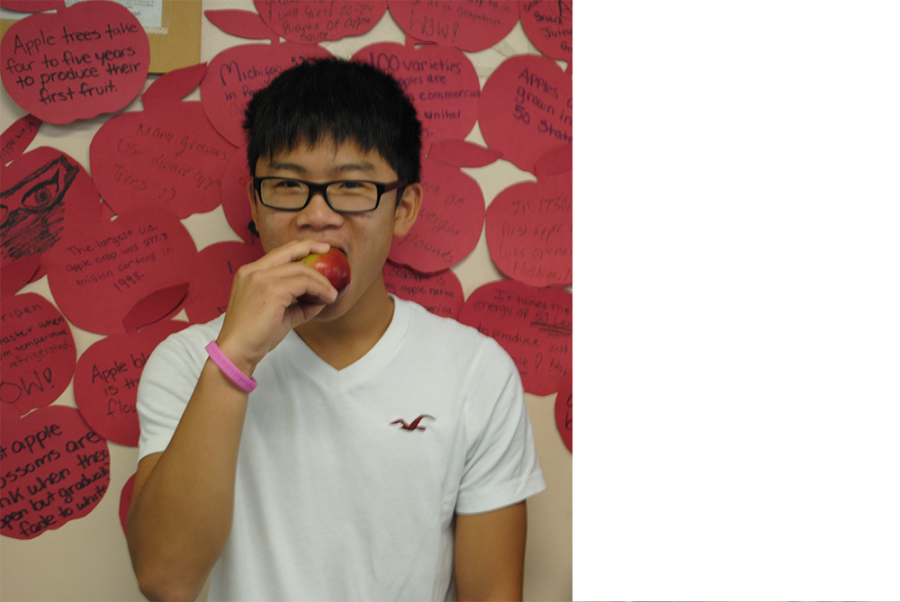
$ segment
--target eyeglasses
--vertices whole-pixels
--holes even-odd
[[[300,211],[307,206],[314,193],[320,192],[328,205],[334,211],[340,213],[359,213],[373,211],[378,207],[381,197],[384,193],[405,186],[406,182],[400,180],[388,183],[360,180],[344,180],[321,183],[313,183],[295,179],[278,177],[254,177],[254,188],[262,204],[270,208],[286,211]]]

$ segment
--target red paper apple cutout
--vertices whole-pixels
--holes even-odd
[[[463,139],[472,131],[478,115],[478,106],[481,90],[477,73],[470,59],[461,51],[455,48],[436,46],[423,46],[418,48],[392,43],[378,43],[363,48],[353,55],[353,59],[363,61],[391,74],[398,80],[414,104],[423,127],[423,147],[427,150],[429,145],[439,140]]]
[[[568,0],[520,0],[520,17],[523,29],[529,39],[539,51],[553,59],[561,60],[571,63],[573,56],[573,21],[572,2]]]
[[[114,219],[67,239],[64,248],[55,247],[48,255],[48,280],[51,291],[61,310],[73,324],[87,331],[102,334],[124,333],[158,321],[176,310],[184,300],[188,286],[188,270],[196,255],[196,246],[188,231],[175,215],[167,211],[157,209],[121,214]]]
[[[3,501],[2,521],[0,521],[0,534],[18,539],[31,539],[90,513],[100,502],[108,489],[110,481],[110,457],[107,441],[91,430],[76,408],[61,406],[51,406],[34,411],[22,418],[14,418],[5,412],[0,423],[0,448],[2,452],[3,475],[0,479],[0,497]]]
[[[3,352],[2,357],[2,380],[0,384],[0,403],[18,416],[25,415],[33,409],[50,405],[65,391],[75,371],[76,349],[72,332],[66,320],[48,300],[35,293],[25,293],[4,299],[2,309]]]
[[[316,44],[323,41],[339,40],[343,38],[361,35],[372,29],[387,10],[387,0],[368,0],[363,3],[358,0],[309,0],[290,2],[279,0],[254,0],[254,4],[263,20],[273,32],[290,41],[306,44]]]
[[[74,395],[76,403],[84,418],[95,432],[108,440],[122,445],[135,447],[139,444],[140,428],[136,407],[138,385],[145,363],[158,344],[171,334],[185,328],[189,323],[169,320],[146,327],[135,333],[111,335],[94,343],[79,358],[74,377]]]
[[[479,128],[488,147],[503,153],[504,158],[523,170],[534,173],[537,160],[551,149],[572,143],[573,135],[572,115],[573,109],[571,74],[562,71],[554,61],[546,57],[535,55],[518,55],[505,60],[490,76],[484,86],[478,111]]]
[[[573,381],[571,359],[571,354],[569,357],[569,364],[564,375],[561,379],[554,406],[555,421],[559,433],[565,446],[571,453],[573,449]]]
[[[248,187],[252,179],[247,160],[247,148],[245,144],[236,150],[229,159],[222,179],[221,202],[226,220],[234,232],[248,245],[259,243],[258,234],[254,234],[251,228],[252,218],[250,197],[248,193]]]
[[[572,348],[572,294],[561,288],[536,288],[511,280],[502,280],[485,284],[474,291],[468,298],[458,319],[462,323],[476,328],[484,334],[493,338],[510,354],[518,369],[526,392],[538,395],[547,395],[557,391],[568,364]]]
[[[338,292],[339,299],[351,281],[350,264],[343,252],[335,248],[331,248],[327,253],[321,254],[312,253],[300,260],[325,276]],[[298,298],[298,302],[306,304],[313,303],[324,303],[317,297],[307,293]]]
[[[466,258],[476,246],[482,232],[485,211],[483,194],[477,182],[456,166],[427,158],[422,163],[423,202],[416,222],[406,236],[394,239],[389,256],[391,260],[423,273],[434,273],[448,269]]]
[[[99,195],[91,178],[79,163],[61,151],[48,147],[40,147],[18,157],[9,167],[0,167],[2,178],[2,224],[0,228],[0,252],[4,269],[12,261],[42,255],[61,242],[66,232],[79,232],[96,227],[100,220],[101,204]]]
[[[36,136],[41,124],[41,120],[34,116],[29,114],[17,120],[0,135],[0,164],[6,165],[22,154]]]
[[[235,241],[227,241],[213,244],[200,251],[192,266],[190,280],[190,287],[185,304],[185,310],[190,320],[196,323],[204,323],[214,319],[226,311],[235,272],[239,267],[262,257],[264,253],[260,242],[257,238],[253,244],[246,244]]]
[[[133,474],[124,485],[120,494],[119,509],[119,516],[121,525],[124,533],[127,534],[127,523],[134,486],[136,474]]]
[[[554,286],[568,286],[572,284],[572,250],[573,236],[572,213],[572,171],[539,176],[538,181],[515,184],[501,191],[488,207],[485,219],[486,237],[491,257],[496,265],[506,276],[535,287]]]
[[[447,46],[452,46],[468,52],[475,52],[487,49],[499,42],[513,29],[519,18],[519,7],[517,3],[505,0],[488,2],[411,2],[407,0],[389,0],[388,4],[392,17],[408,36],[416,40]]]
[[[443,317],[457,319],[465,301],[462,285],[459,279],[451,270],[447,270],[432,274],[423,274],[410,269],[404,266],[397,265],[389,261],[384,264],[383,275],[387,291],[402,299],[413,301],[421,305],[433,314]]]
[[[137,18],[121,4],[104,0],[92,0],[74,4],[67,9],[62,1],[55,4],[56,12],[35,14],[13,23],[0,43],[4,66],[0,73],[4,87],[17,104],[41,120],[52,124],[65,124],[120,110],[129,104],[142,90],[149,69],[150,53],[148,37]],[[41,10],[38,3],[34,3],[34,9]],[[27,9],[27,3],[16,6]]]
[[[206,72],[205,64],[169,72],[157,79],[142,97],[145,111],[126,112],[107,121],[93,138],[90,149],[94,180],[105,200],[117,212],[128,211],[143,207],[154,208],[165,207],[181,219],[213,210],[221,201],[222,175],[235,146],[222,137],[209,121],[200,102],[180,102],[181,98],[197,87]]]
[[[219,133],[237,147],[245,143],[242,125],[246,104],[256,91],[266,86],[281,72],[309,58],[333,56],[330,52],[319,46],[291,42],[279,43],[278,37],[265,23],[258,13],[236,10],[223,10],[204,13],[212,23],[227,33],[240,37],[252,39],[269,39],[271,44],[249,44],[231,47],[216,55],[209,64],[207,73],[200,85],[202,104],[210,121]]]

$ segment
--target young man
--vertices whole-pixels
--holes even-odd
[[[306,62],[280,76],[252,99],[247,110],[248,157],[254,180],[249,190],[252,213],[266,256],[237,270],[226,314],[207,324],[188,327],[159,346],[145,366],[138,401],[142,430],[139,463],[127,528],[129,547],[141,590],[152,599],[196,599],[211,572],[210,600],[371,600],[520,599],[526,528],[525,498],[544,489],[520,381],[514,363],[494,341],[452,320],[438,318],[417,305],[387,295],[381,271],[394,237],[408,233],[422,203],[419,164],[421,128],[413,107],[395,80],[366,64],[330,59]],[[299,259],[334,247],[347,254],[352,280],[341,296],[324,277]],[[311,304],[296,301],[307,293],[321,300]]]

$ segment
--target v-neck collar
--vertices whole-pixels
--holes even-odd
[[[406,302],[390,294],[394,303],[393,316],[387,329],[375,345],[362,357],[350,365],[338,370],[333,367],[315,353],[296,332],[292,331],[284,341],[290,347],[284,351],[294,357],[290,362],[302,366],[306,373],[335,389],[346,388],[379,369],[400,343],[407,332],[409,320],[409,308]]]

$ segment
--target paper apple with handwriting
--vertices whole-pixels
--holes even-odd
[[[127,106],[142,90],[149,70],[150,52],[148,36],[136,17],[120,3],[103,0],[92,0],[74,4],[67,8],[63,2],[56,3],[56,12],[34,14],[13,23],[0,43],[4,66],[0,73],[4,88],[18,105],[43,121],[54,124],[67,124],[79,119],[89,119],[101,114],[115,112]],[[15,10],[44,10],[41,2],[5,2],[3,7]]]
[[[363,48],[353,55],[352,59],[368,63],[391,74],[396,78],[412,100],[423,128],[423,145],[426,153],[430,144],[438,140],[463,139],[471,132],[476,122],[481,88],[477,73],[471,60],[457,48],[433,45],[416,48],[394,43],[377,43]]]
[[[110,458],[108,442],[90,428],[77,409],[59,405],[52,405],[32,411],[21,419],[3,410],[0,425],[0,446],[3,450],[3,507],[0,534],[17,539],[32,539],[52,530],[58,529],[68,522],[86,516],[99,504],[110,486]]]
[[[261,18],[274,32],[290,41],[306,44],[315,44],[325,41],[333,41],[361,35],[372,29],[380,20],[387,10],[387,0],[368,0],[364,3],[357,0],[309,0],[287,4],[282,0],[254,0],[254,4]]]
[[[34,409],[50,405],[58,399],[67,388],[75,372],[76,360],[76,348],[74,338],[68,323],[54,305],[41,295],[29,292],[16,295],[4,299],[2,309],[3,351],[1,364],[3,380],[0,396],[2,405],[19,416],[25,415]]]
[[[484,85],[478,108],[478,119],[480,131],[488,147],[503,153],[504,158],[520,169],[532,173],[536,172],[535,163],[547,152],[557,147],[573,143],[573,101],[571,72],[564,72],[550,57],[535,55],[517,55],[507,59],[491,73]]]
[[[206,72],[206,65],[197,65],[168,73],[159,77],[142,96],[144,110],[123,113],[108,120],[94,136],[90,148],[94,180],[105,201],[117,212],[143,207],[154,208],[165,207],[181,219],[211,211],[220,204],[222,179],[228,160],[237,148],[218,133],[209,121],[200,102],[180,100],[197,87]]]
[[[565,373],[561,379],[554,406],[554,410],[556,425],[564,444],[571,454],[573,450],[573,391],[572,358],[571,353],[567,357]]]
[[[117,444],[134,447],[138,445],[140,434],[140,427],[136,408],[138,384],[147,360],[158,345],[168,336],[185,328],[189,323],[175,320],[164,320],[131,333],[110,335],[94,343],[81,354],[74,372],[74,396],[76,404],[84,419],[97,434]]]
[[[520,182],[501,191],[487,208],[485,219],[485,233],[490,255],[496,266],[508,277],[536,287],[571,285],[573,280],[572,174],[570,158],[568,168],[562,165],[547,167],[544,172],[541,159],[537,163],[538,178],[536,182]],[[552,151],[548,155],[570,155],[571,145]],[[564,169],[555,173],[550,172],[554,169]]]
[[[313,253],[308,255],[300,260],[325,276],[338,292],[339,299],[351,281],[351,271],[348,259],[340,250],[333,248],[326,253],[322,254]],[[307,293],[298,298],[298,302],[306,304],[314,303],[319,304],[324,303],[321,299],[314,295]]]
[[[267,85],[281,72],[310,58],[333,56],[329,51],[317,45],[292,42],[280,42],[279,36],[269,28],[258,13],[244,10],[208,10],[203,13],[212,24],[228,34],[247,39],[270,40],[269,44],[245,44],[228,48],[218,54],[209,62],[208,71],[201,84],[201,101],[210,121],[219,133],[237,147],[245,143],[242,125],[246,104],[254,93]]]
[[[404,266],[398,265],[388,261],[383,268],[383,277],[387,291],[402,299],[414,301],[426,308],[429,312],[442,317],[457,318],[464,304],[465,300],[462,284],[457,276],[450,269],[432,274],[423,274]]]
[[[407,0],[392,0],[388,3],[392,18],[405,32],[409,38],[423,42],[455,47],[467,52],[476,52],[488,49],[503,40],[511,31],[519,20],[519,7],[517,2],[504,1],[498,2],[411,2]]]
[[[573,21],[572,2],[568,0],[531,0],[521,3],[520,18],[523,30],[528,38],[540,52],[551,58],[568,62],[572,62],[573,56]]]
[[[457,321],[476,328],[482,333],[492,337],[509,353],[519,371],[525,391],[537,395],[547,395],[558,391],[572,348],[572,293],[557,287],[533,287],[514,280],[503,279],[486,283],[470,293]]]
[[[189,267],[197,256],[196,246],[188,230],[173,213],[160,209],[146,209],[121,214],[114,219],[66,239],[65,245],[58,245],[47,254],[48,285],[60,309],[73,325],[93,333],[110,334],[131,332],[161,319],[181,307],[189,287]]]
[[[451,268],[467,257],[477,245],[484,225],[485,208],[484,197],[478,182],[455,165],[428,157],[422,161],[422,182],[424,197],[416,222],[404,237],[393,239],[389,257],[394,262],[424,273],[435,273]]]

